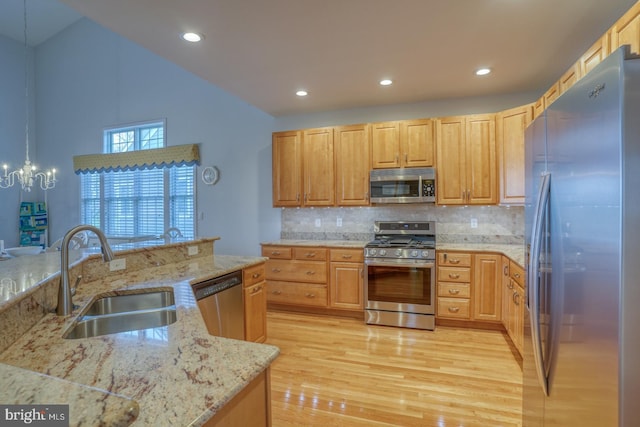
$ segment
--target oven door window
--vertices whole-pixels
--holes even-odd
[[[371,181],[371,197],[376,198],[387,198],[420,197],[419,180],[415,179],[416,180],[405,180],[383,181]]]
[[[376,301],[405,304],[428,305],[433,305],[431,287],[435,285],[431,281],[432,276],[431,271],[432,267],[398,266],[384,266],[368,265],[368,301]]]

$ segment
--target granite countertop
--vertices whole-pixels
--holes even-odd
[[[192,283],[221,275],[262,262],[265,258],[212,255],[137,270],[117,279],[106,277],[80,284],[73,302],[80,306],[69,316],[47,314],[0,355],[0,372],[4,385],[0,398],[3,403],[70,403],[71,425],[90,425],[101,419],[111,425],[129,425],[134,419],[136,425],[202,425],[254,378],[267,368],[280,352],[277,347],[217,337],[209,335],[191,289]],[[63,333],[74,324],[77,315],[87,308],[97,294],[117,294],[125,289],[129,292],[142,292],[152,289],[174,289],[178,321],[168,326],[81,339],[63,339]]]
[[[501,253],[520,265],[524,267],[525,254],[524,253],[524,245],[518,244],[473,243],[437,243],[436,250],[450,250],[474,252],[494,252]],[[281,240],[266,242],[262,242],[261,245],[300,246],[328,247],[343,248],[364,248],[368,241],[338,240],[303,240],[283,239]]]

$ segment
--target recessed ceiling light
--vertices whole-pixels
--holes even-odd
[[[304,90],[298,90],[296,93],[297,96],[302,97],[307,96],[308,94],[308,92]]]
[[[481,76],[487,75],[491,73],[491,69],[489,68],[479,68],[481,69],[477,69],[475,73],[476,75]]]
[[[392,84],[393,82],[392,80],[388,79],[384,79],[380,81],[379,84],[383,86],[388,86]]]
[[[204,39],[204,36],[201,34],[190,32],[186,32],[181,35],[182,38],[186,41],[187,41],[195,43],[200,41]]]

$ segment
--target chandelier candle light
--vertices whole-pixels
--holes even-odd
[[[56,182],[55,169],[44,172],[39,172],[34,164],[32,164],[29,158],[29,115],[28,82],[28,56],[27,33],[27,15],[26,0],[23,0],[24,10],[24,35],[25,57],[25,93],[26,115],[25,137],[26,153],[26,158],[24,164],[21,169],[16,170],[9,172],[7,163],[3,165],[3,173],[0,177],[0,188],[8,188],[13,186],[16,182],[20,183],[24,191],[29,192],[37,180],[42,190],[47,190],[53,188]]]

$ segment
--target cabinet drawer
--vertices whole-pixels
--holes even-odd
[[[438,253],[438,265],[445,266],[445,265],[449,266],[470,267],[471,265],[471,254],[467,253],[447,252]]]
[[[246,268],[243,271],[243,286],[248,287],[265,280],[265,263],[261,263],[261,264]]]
[[[515,281],[522,287],[524,287],[524,269],[517,264],[512,261],[510,261],[509,272],[510,270],[510,277]]]
[[[470,299],[454,298],[445,298],[439,297],[437,305],[437,316],[440,317],[463,319],[470,319]]]
[[[463,298],[470,298],[470,283],[456,283],[438,282],[438,297]]]
[[[438,269],[438,281],[458,282],[465,283],[470,283],[471,279],[471,272],[470,268],[458,267],[444,267],[440,266]]]
[[[286,260],[268,260],[266,268],[266,280],[273,280],[299,282],[318,283],[326,283],[327,279],[327,264],[323,261],[308,261]]]
[[[271,259],[292,259],[292,248],[283,246],[262,246],[262,256],[267,257]]]
[[[303,305],[321,307],[327,307],[327,286],[323,285],[303,283],[272,281],[267,282],[267,301],[274,303],[296,305]]]
[[[323,261],[327,259],[327,250],[313,247],[294,247],[293,250],[293,258],[299,260],[304,260]]]
[[[359,263],[364,261],[364,249],[330,249],[330,260],[333,262],[359,262]]]

